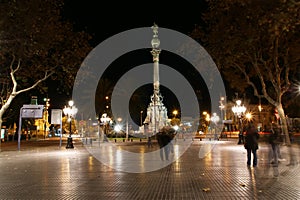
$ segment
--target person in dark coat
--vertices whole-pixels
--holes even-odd
[[[272,151],[272,155],[273,159],[271,160],[271,164],[274,164],[274,166],[278,166],[278,161],[282,161],[285,159],[282,159],[280,151],[280,145],[282,144],[283,140],[281,135],[281,131],[280,126],[279,128],[277,124],[273,124],[271,127],[269,138],[269,144],[271,145]]]
[[[250,166],[251,164],[251,153],[253,156],[253,167],[257,166],[257,155],[258,143],[259,135],[257,130],[253,124],[251,122],[246,129],[245,142],[244,146],[247,151],[247,165]]]
[[[172,135],[167,132],[163,130],[164,131],[160,131],[157,135],[157,141],[159,145],[160,149],[160,154],[161,160],[164,160],[164,156],[166,161],[167,160],[169,160],[169,156],[171,148]]]

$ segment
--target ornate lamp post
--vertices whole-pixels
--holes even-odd
[[[236,103],[236,105],[232,107],[232,110],[235,115],[236,116],[238,117],[239,129],[239,139],[238,144],[243,144],[243,136],[242,123],[241,119],[242,121],[242,116],[246,110],[246,107],[243,105],[241,105],[241,100],[237,100]]]
[[[50,99],[48,98],[44,98],[45,105],[44,110],[44,139],[46,138],[47,134],[47,128],[48,118],[49,116],[48,109],[50,105]]]
[[[74,148],[72,140],[72,117],[73,119],[76,115],[78,111],[78,110],[74,105],[74,101],[70,100],[68,103],[68,107],[64,106],[66,107],[63,109],[64,114],[67,116],[68,116],[69,128],[69,136],[67,140],[67,144],[66,148]]]
[[[203,130],[206,134],[208,130],[208,126],[211,119],[210,118],[210,114],[206,111],[205,111],[201,114],[203,114],[205,118],[203,119],[206,121],[202,122],[203,124],[202,125],[204,129],[205,130]]]
[[[217,135],[218,129],[217,130],[218,126],[218,122],[220,121],[220,117],[215,113],[214,112],[211,118],[212,123],[213,121],[213,125],[214,139],[217,140],[218,139]]]
[[[220,104],[219,109],[220,107],[221,115],[221,120],[223,124],[223,120],[226,120],[226,110],[224,115],[223,116],[223,111],[225,108],[224,102],[222,102],[226,99],[223,97],[221,97],[219,102]]]
[[[103,125],[104,130],[103,131],[106,136],[107,133],[107,126],[111,121],[112,120],[108,117],[107,113],[103,113],[100,119],[100,120]]]

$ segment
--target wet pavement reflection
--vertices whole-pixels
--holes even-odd
[[[173,145],[174,151],[170,152],[170,160],[161,160],[159,147],[155,142],[151,148],[145,143],[134,142],[114,144],[102,143],[98,145],[86,146],[76,143],[74,149],[59,148],[55,146],[43,147],[26,147],[23,151],[5,150],[0,153],[0,199],[300,199],[299,162],[300,153],[299,146],[293,143],[292,147],[282,146],[281,151],[284,160],[274,167],[270,162],[269,148],[268,144],[261,143],[258,152],[258,167],[246,167],[246,152],[243,145],[237,145],[236,140],[216,141],[183,141],[177,140]]]

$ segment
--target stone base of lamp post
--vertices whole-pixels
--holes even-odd
[[[69,136],[67,139],[67,144],[66,148],[68,149],[69,148],[74,148],[73,144],[72,137]]]

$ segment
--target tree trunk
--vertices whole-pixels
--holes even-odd
[[[3,104],[0,110],[0,129],[1,131],[3,120],[3,116],[6,111],[14,98],[16,98],[14,97],[16,96],[11,94],[7,100],[4,105]],[[0,153],[1,151],[1,140],[0,142]]]
[[[2,117],[2,113],[1,112],[3,111],[0,110],[0,131],[2,127],[2,120],[3,122]],[[0,135],[0,153],[2,150],[1,151],[1,146],[2,140]],[[1,133],[0,132],[0,134],[1,134]]]
[[[276,107],[276,108],[278,112],[280,118],[281,126],[282,131],[285,137],[285,143],[289,146],[291,145],[288,131],[287,122],[285,115],[284,110],[282,107],[282,104],[281,104]]]

